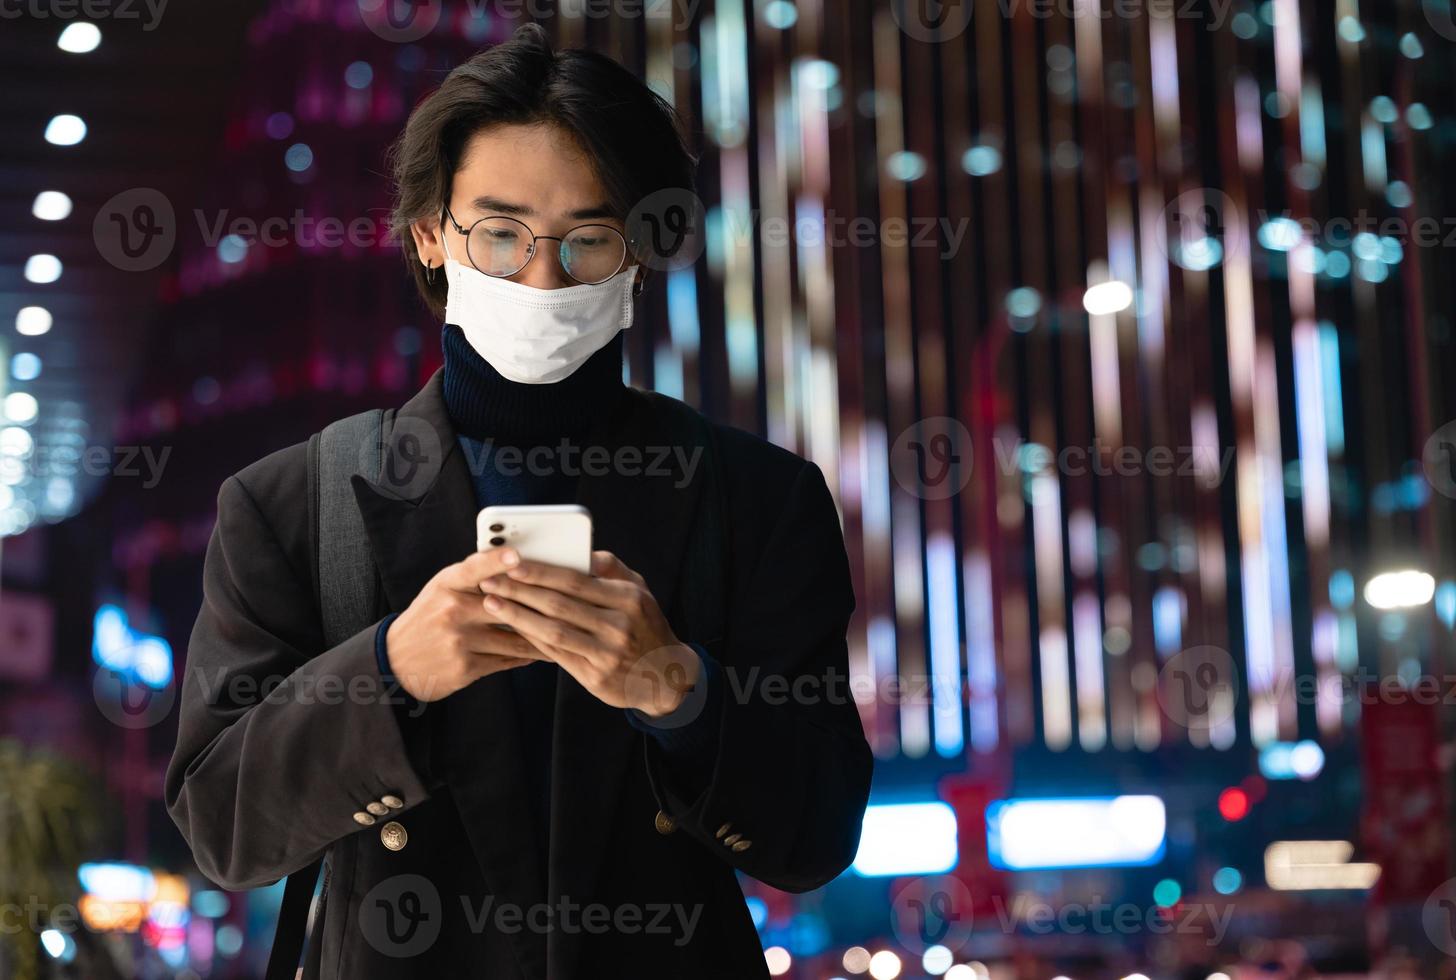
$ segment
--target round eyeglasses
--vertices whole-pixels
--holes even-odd
[[[572,228],[562,236],[537,236],[524,222],[502,215],[486,215],[465,228],[457,221],[446,204],[443,212],[458,233],[466,237],[468,258],[477,271],[493,277],[508,277],[522,270],[536,253],[538,241],[558,241],[558,260],[567,275],[577,283],[591,285],[605,282],[619,272],[627,255],[628,243],[622,233],[609,225],[587,224]]]

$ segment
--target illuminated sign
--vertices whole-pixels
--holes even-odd
[[[958,859],[957,822],[955,812],[947,803],[934,802],[869,806],[866,811],[858,850],[852,866],[856,874],[868,877],[947,873],[956,866]]]
[[[1166,811],[1161,798],[1149,795],[1131,795],[1118,797],[1015,799],[992,802],[986,811],[989,858],[994,866],[1008,870],[1054,869],[1059,868],[1145,866],[1159,863],[1165,852]]]

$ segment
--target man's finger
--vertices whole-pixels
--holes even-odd
[[[553,590],[595,606],[621,609],[632,586],[628,582],[591,576],[560,566],[528,560],[524,560],[501,577],[504,581],[520,582]],[[489,591],[489,587],[483,585],[483,590]]]
[[[548,659],[526,639],[518,633],[503,629],[496,625],[483,624],[464,628],[467,647],[474,653],[485,656],[524,658],[534,660]]]
[[[436,581],[452,590],[478,594],[480,581],[495,575],[500,574],[518,564],[521,560],[518,553],[514,548],[505,547],[476,552],[457,563],[447,566],[437,574]]]
[[[592,573],[600,578],[620,580],[645,585],[645,580],[639,574],[624,563],[612,552],[605,550],[592,551],[591,563]]]
[[[514,601],[491,595],[484,600],[486,608],[512,627],[535,646],[545,652],[560,650],[590,658],[601,653],[592,635],[578,628],[543,615]]]
[[[581,599],[570,593],[518,580],[514,574],[507,576],[498,576],[481,583],[482,590],[488,594],[504,597],[546,616],[578,627],[588,632],[595,632],[600,623],[604,611],[602,606]]]

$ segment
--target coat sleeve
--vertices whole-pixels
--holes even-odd
[[[738,870],[782,890],[800,892],[822,886],[843,871],[855,856],[871,780],[872,758],[849,685],[846,636],[854,597],[838,514],[818,467],[804,462],[789,491],[778,520],[747,576],[736,574],[726,643],[712,652],[723,668],[712,695],[721,699],[714,766],[705,791],[689,796],[657,741],[646,739],[648,773],[660,807],[676,824]]]
[[[337,840],[362,829],[353,815],[387,794],[412,807],[428,795],[411,761],[396,713],[398,697],[381,680],[375,658],[375,625],[326,650],[308,572],[293,560],[243,482],[235,475],[219,491],[217,521],[205,557],[203,603],[191,636],[181,691],[178,739],[166,776],[166,803],[203,873],[223,887],[241,889],[265,885],[308,865]],[[305,506],[296,497],[281,506]]]

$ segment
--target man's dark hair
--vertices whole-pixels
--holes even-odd
[[[696,162],[685,143],[677,114],[667,102],[620,64],[595,52],[579,49],[554,51],[544,29],[532,22],[517,29],[510,40],[481,51],[453,70],[439,88],[418,103],[388,155],[396,193],[390,229],[399,237],[407,265],[425,301],[434,313],[443,317],[447,292],[445,277],[437,273],[429,283],[408,226],[417,219],[440,215],[469,139],[483,129],[500,124],[555,123],[574,137],[587,155],[617,217],[624,219],[645,196],[666,188],[692,189]]]

